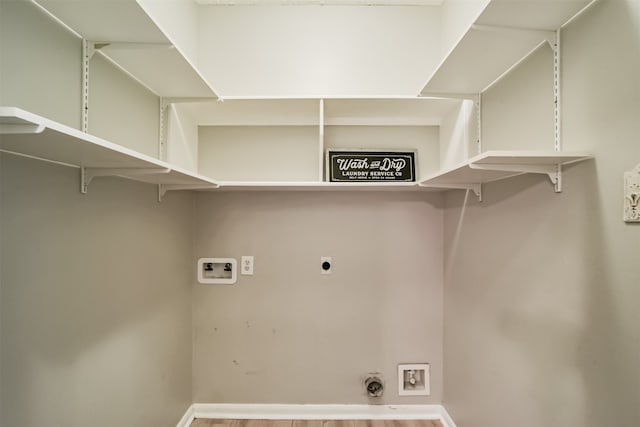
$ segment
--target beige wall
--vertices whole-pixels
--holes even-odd
[[[75,128],[81,127],[81,73],[82,45],[81,40],[63,28],[29,2],[16,0],[1,0],[0,8],[0,105],[19,107]]]
[[[159,98],[147,89],[112,65],[109,61],[99,54],[95,54],[90,63],[89,133],[155,158],[159,158]]]
[[[640,424],[639,361],[640,227],[621,222],[622,174],[640,162],[640,4],[635,0],[602,1],[563,31],[563,90],[564,148],[591,150],[597,159],[566,168],[563,194],[555,194],[545,176],[525,176],[485,186],[482,204],[455,191],[444,196],[420,193],[229,193],[192,195],[172,192],[158,205],[154,187],[116,179],[97,179],[84,197],[78,193],[78,171],[5,155],[0,168],[0,394],[0,424],[10,426],[173,425],[191,402],[312,403],[367,403],[361,384],[365,372],[381,371],[388,383],[383,403],[444,403],[460,427],[508,427],[636,426]],[[80,126],[80,42],[24,1],[2,1],[0,105],[15,105],[72,126]],[[551,148],[550,53],[545,47],[483,97],[485,148]],[[98,133],[152,155],[156,147],[157,98],[118,77],[108,63],[97,58],[94,107],[101,112],[92,123]],[[197,257],[255,255],[255,276],[240,276],[235,286],[196,285],[194,268]],[[399,398],[396,392],[396,364],[428,361],[432,366],[431,398]],[[334,257],[334,273],[320,275],[319,257]],[[126,127],[111,127],[120,111],[132,120]],[[120,108],[135,91],[135,116]],[[139,125],[150,131],[135,134],[122,131]]]
[[[0,360],[0,426],[154,426],[175,424],[191,402],[191,243],[192,196],[173,192],[158,205],[156,187],[118,179],[99,178],[92,183],[88,195],[79,194],[79,170],[2,154],[0,184],[0,344],[2,356]],[[4,1],[0,3],[1,26],[0,105],[17,106],[76,128],[80,127],[81,41],[58,25],[28,1]],[[92,68],[91,125],[97,134],[153,155],[157,145],[157,99],[99,57],[94,58]],[[128,123],[119,114],[127,114]]]
[[[485,186],[482,204],[471,197],[465,205],[462,193],[449,193],[446,198],[445,223],[445,299],[444,346],[445,370],[444,403],[459,427],[572,427],[604,426],[627,427],[640,425],[640,370],[636,369],[640,354],[640,286],[640,227],[622,223],[622,174],[640,162],[640,106],[640,3],[632,1],[602,1],[563,31],[564,148],[568,150],[592,150],[596,159],[565,169],[563,194],[554,194],[547,177],[526,176]],[[483,97],[483,105],[492,110],[484,129],[496,138],[495,147],[537,132],[532,126],[541,118],[511,117],[520,110],[514,95],[530,93],[531,89],[550,91],[546,75],[536,78],[525,68]],[[520,121],[522,127],[490,132],[500,118],[500,108],[512,120]],[[505,85],[516,91],[508,100],[500,95]],[[523,67],[537,67],[541,54]],[[548,111],[540,111],[541,117],[548,117]]]
[[[3,371],[3,345],[1,337],[2,325],[3,325],[2,294],[2,256],[4,249],[3,245],[2,232],[3,225],[2,216],[2,210],[0,204],[0,423],[3,418],[3,400],[1,394],[2,383],[4,378]],[[1,153],[0,156],[0,178],[2,175],[2,168]],[[1,180],[0,185],[1,187]]]
[[[18,107],[77,129],[81,129],[82,93],[82,41],[51,18],[30,2],[19,0],[1,0],[0,5],[0,105]],[[89,133],[154,157],[158,157],[159,135],[159,98],[113,65],[97,52],[90,61]]]
[[[87,196],[78,192],[78,170],[3,154],[2,159],[1,193],[2,241],[1,312],[2,382],[3,426],[154,426],[175,424],[191,402],[191,289],[188,277],[192,269],[189,255],[192,249],[190,229],[193,207],[189,193],[171,194],[159,205],[155,187],[119,179],[103,178],[93,182]]]
[[[440,403],[442,383],[442,197],[437,194],[413,193],[297,193],[276,192],[270,193],[198,194],[194,264],[198,257],[255,257],[255,276],[239,276],[236,285],[193,285],[193,374],[194,402],[271,403],[367,403],[362,383],[364,373],[380,371],[388,382],[383,403]],[[432,394],[430,398],[397,397],[397,364],[427,362],[432,364]],[[333,256],[334,266],[332,275],[320,275],[321,256]]]

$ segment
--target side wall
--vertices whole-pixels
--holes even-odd
[[[15,106],[75,128],[81,128],[81,86],[82,42],[76,36],[65,30],[51,18],[38,10],[36,6],[25,1],[11,0],[1,0],[0,5],[0,52],[2,56],[0,63],[0,106]]]
[[[378,403],[441,403],[442,382],[442,195],[420,193],[299,193],[275,192],[271,193],[227,193],[198,195],[194,266],[199,257],[255,257],[254,276],[239,275],[236,285],[194,285],[193,338],[194,403],[369,403],[362,383],[368,372],[381,372],[386,380],[386,391]],[[431,363],[431,397],[398,397],[397,363]],[[333,273],[322,275],[320,259],[324,256],[333,257]]]
[[[3,154],[0,198],[2,225],[1,329],[2,363],[1,399],[3,403],[2,426],[62,425],[67,426],[154,426],[175,424],[191,402],[191,299],[189,277],[192,270],[189,255],[192,249],[190,222],[194,208],[188,193],[172,193],[158,205],[154,186],[117,179],[106,178],[94,181],[88,195],[78,193],[78,170]]]
[[[2,354],[0,361],[0,426],[67,426],[145,426],[174,425],[191,402],[191,297],[190,278],[192,196],[171,193],[158,205],[156,187],[118,179],[95,179],[88,195],[79,194],[79,170],[2,153],[0,183],[0,346]],[[0,105],[16,106],[76,128],[80,128],[81,41],[27,1],[1,0],[0,75]],[[157,151],[157,99],[96,54],[92,61],[91,132],[110,140],[152,155]]]
[[[640,299],[640,227],[622,222],[623,174],[640,163],[640,106],[640,8],[637,1],[601,1],[563,31],[563,142],[565,150],[589,150],[596,159],[565,168],[563,194],[555,194],[547,177],[524,176],[485,186],[482,204],[457,192],[446,196],[445,225],[445,312],[444,344],[445,370],[444,403],[459,427],[574,427],[605,426],[628,427],[640,425],[640,372],[636,367],[640,356],[640,313],[636,305]],[[482,99],[486,109],[485,143],[499,148],[532,135],[551,135],[552,127],[539,128],[552,106],[538,113],[522,108],[534,90],[550,94],[549,74],[531,73],[548,54],[540,52]],[[510,123],[521,123],[521,127],[500,128],[499,117],[507,117]],[[505,86],[514,91],[509,97],[503,96]]]
[[[77,129],[81,129],[82,117],[82,40],[62,26],[32,3],[20,0],[1,0],[0,5],[0,52],[2,56],[0,63],[0,105],[18,107]],[[90,61],[89,120],[89,133],[154,157],[158,157],[159,98],[123,73],[97,52]]]

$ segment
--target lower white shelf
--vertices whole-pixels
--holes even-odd
[[[14,107],[0,107],[0,151],[31,157],[81,169],[81,190],[84,194],[93,178],[103,176],[118,176],[149,183],[160,185],[159,193],[160,198],[169,190],[270,191],[440,191],[451,189],[471,189],[480,197],[482,184],[525,173],[547,174],[556,187],[556,191],[561,191],[561,166],[568,164],[592,158],[591,153],[581,152],[529,151],[489,151],[476,156],[457,166],[438,173],[418,182],[360,182],[286,181],[219,181],[180,168],[94,136]]]
[[[593,158],[591,154],[586,152],[527,151],[487,151],[459,165],[433,175],[421,181],[419,185],[425,187],[445,189],[470,189],[480,196],[480,186],[483,184],[526,173],[547,174],[556,187],[556,191],[561,191],[561,166]]]
[[[82,169],[81,180],[81,191],[86,192],[88,185],[94,177],[105,176],[118,176],[149,183],[166,185],[165,190],[200,188],[218,188],[218,183],[206,177],[199,175],[110,142],[15,107],[0,107],[0,150],[6,152],[56,163]]]
[[[263,181],[218,181],[220,191],[325,191],[421,191],[430,190],[424,187],[420,187],[417,182],[399,182],[395,183],[391,182],[386,183],[364,182],[334,182],[312,181]]]

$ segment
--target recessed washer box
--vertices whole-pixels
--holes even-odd
[[[399,395],[402,396],[426,396],[430,395],[430,365],[422,363],[424,364],[402,364],[398,365]]]
[[[197,263],[197,272],[198,282],[202,284],[235,284],[237,277],[237,261],[233,258],[200,258]]]

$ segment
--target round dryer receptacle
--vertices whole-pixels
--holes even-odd
[[[321,268],[320,271],[321,274],[331,274],[332,270],[332,258],[327,256],[323,256],[320,260],[321,264],[320,265]]]
[[[364,385],[368,396],[373,397],[379,397],[383,395],[384,389],[384,383],[382,379],[377,376],[370,376],[365,379]]]

